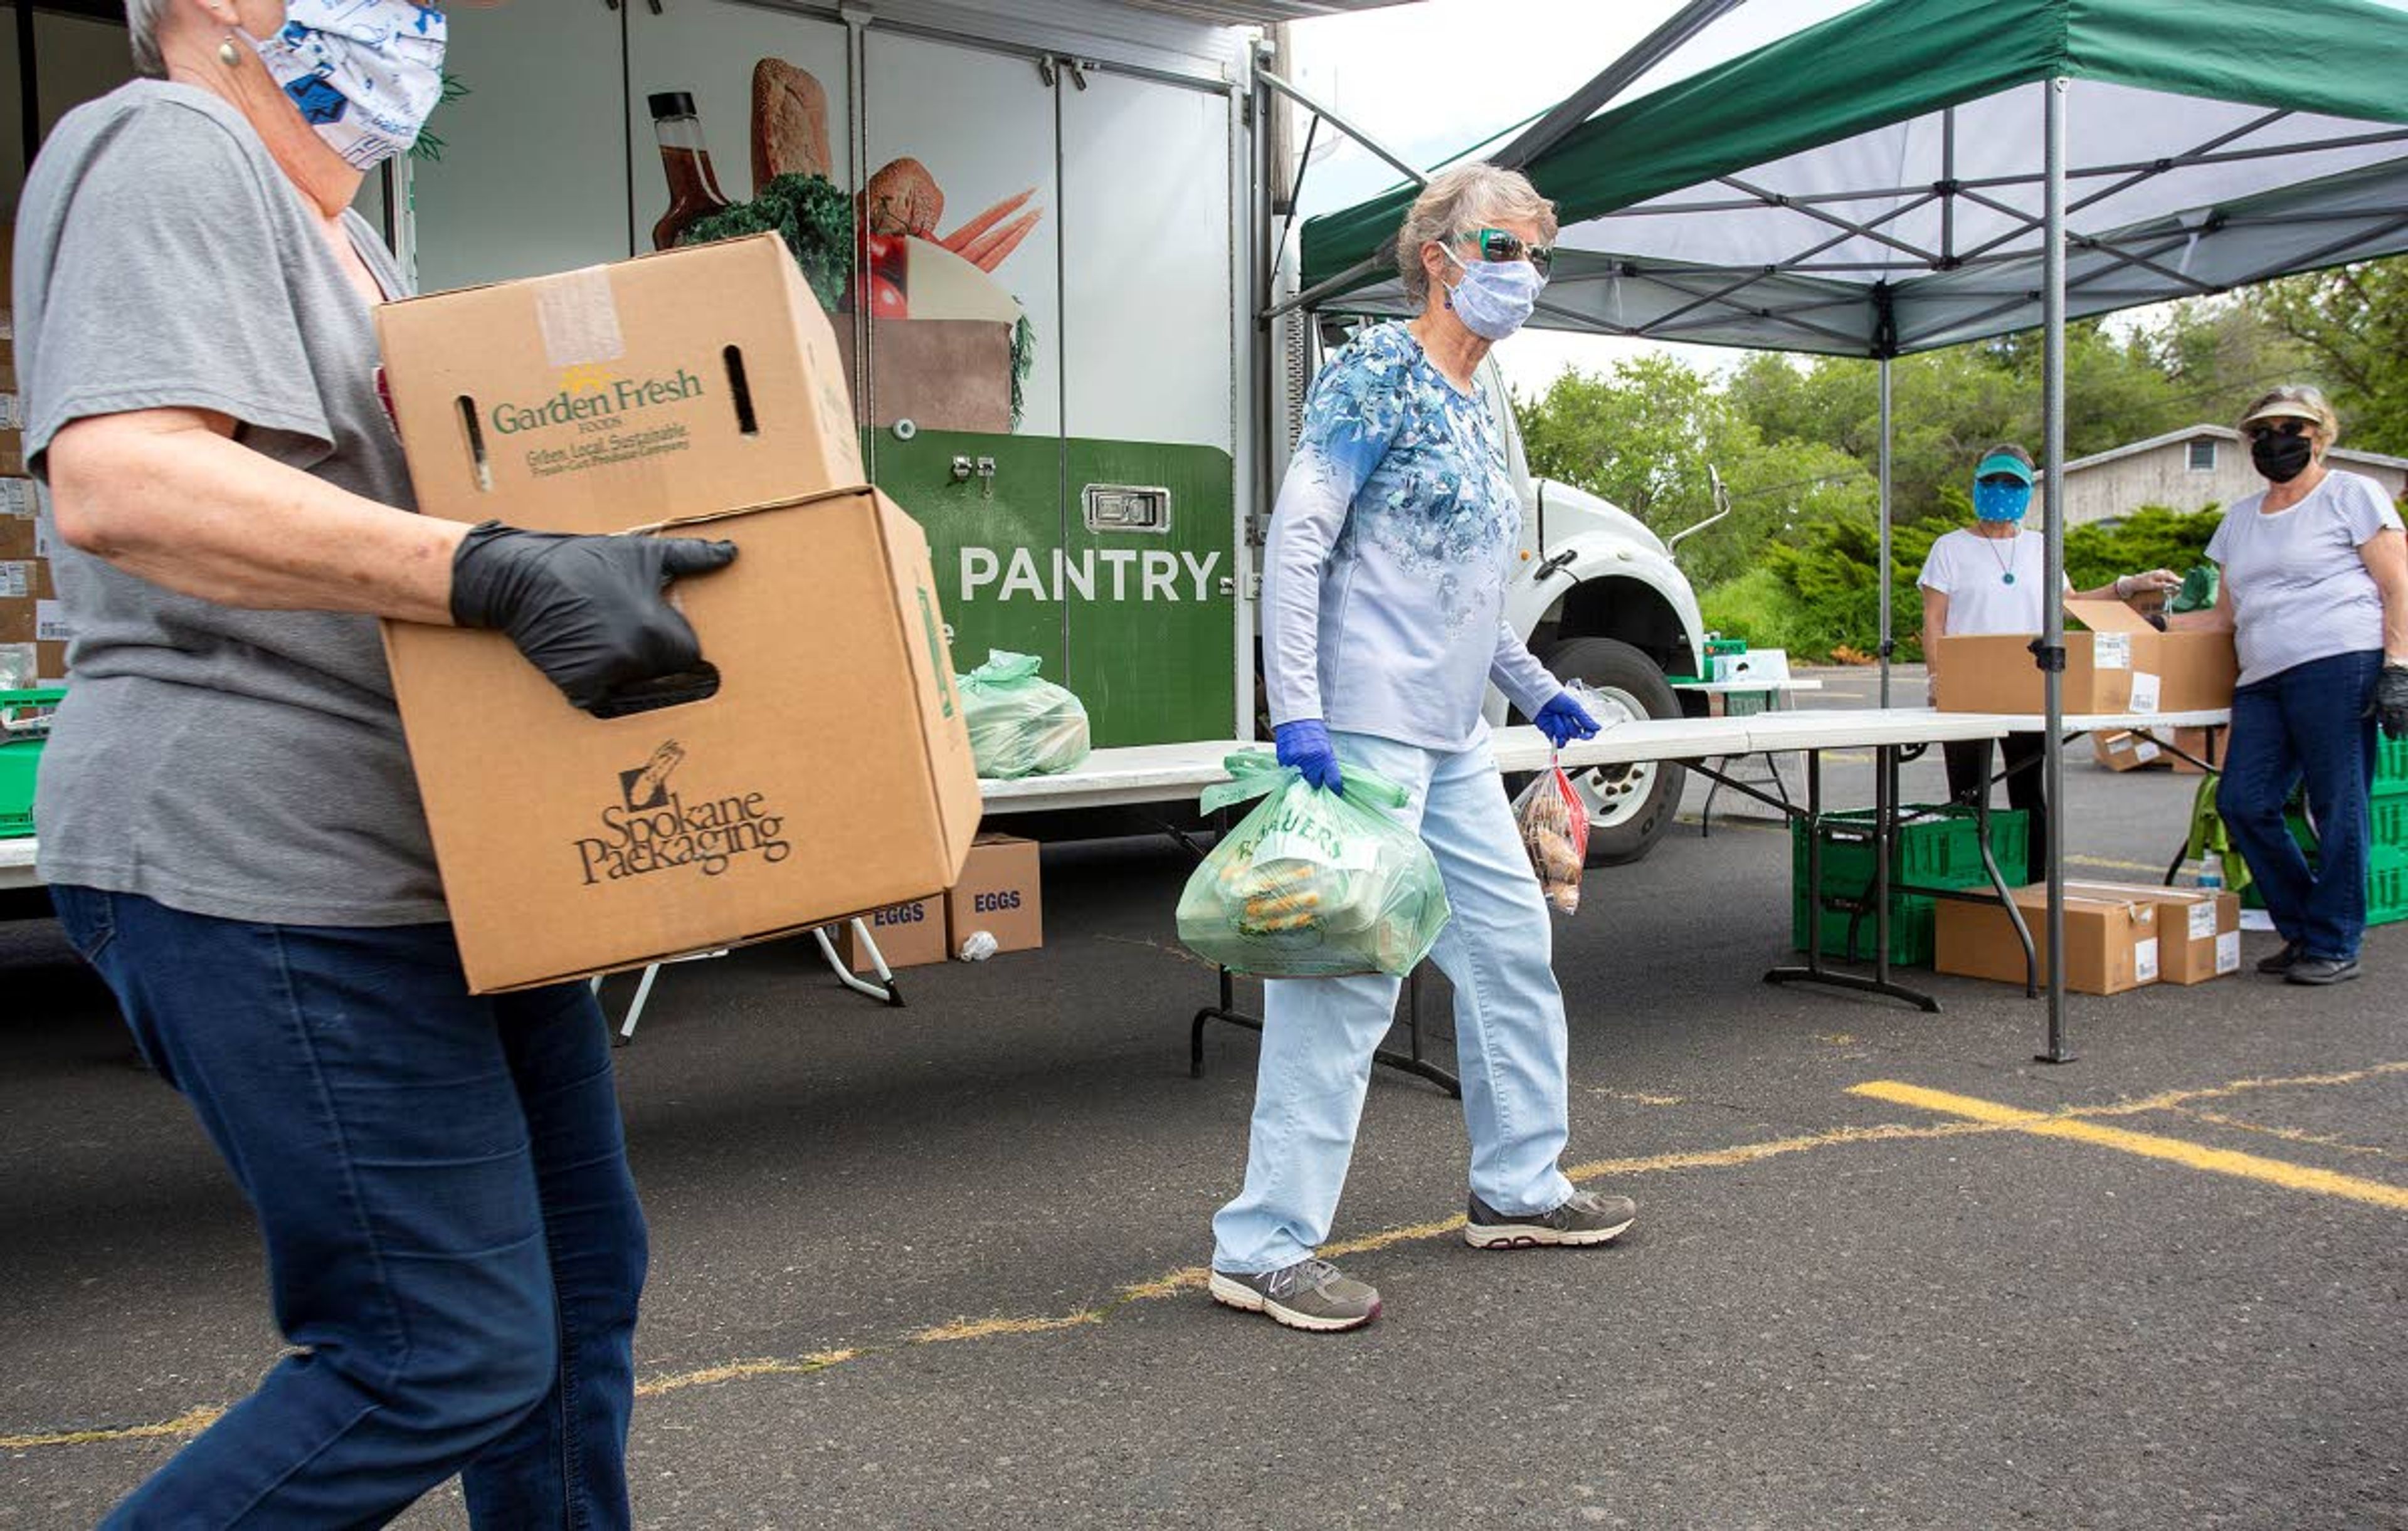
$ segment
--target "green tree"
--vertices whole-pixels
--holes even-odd
[[[2280,379],[2315,381],[2327,386],[2343,416],[2344,440],[2370,451],[2408,455],[2408,370],[2400,361],[2408,351],[2408,262],[2395,258],[2334,268],[2262,285],[2246,293],[2243,301],[2257,316],[2300,349],[2309,377]]]
[[[1732,408],[1727,391],[1712,375],[1668,356],[1644,356],[1626,361],[1606,376],[1565,372],[1537,400],[1515,400],[1532,473],[1586,489],[1618,506],[1667,538],[1714,515],[1712,481],[1718,470],[1730,495],[1731,515],[1682,543],[1677,551],[1684,570],[1700,589],[1744,570],[1762,547],[1822,518],[1873,506],[1875,486],[1857,457],[1840,446],[1802,439],[1771,444]]]

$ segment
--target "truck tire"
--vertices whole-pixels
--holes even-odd
[[[1620,865],[1642,860],[1671,826],[1683,796],[1686,772],[1678,764],[1667,762],[1588,768],[1569,773],[1591,809],[1588,865]],[[1550,670],[1566,682],[1577,680],[1602,697],[1609,711],[1618,707],[1629,718],[1679,718],[1682,714],[1680,701],[1659,666],[1637,647],[1604,637],[1566,639],[1542,656]]]

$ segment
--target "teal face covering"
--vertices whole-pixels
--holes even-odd
[[[1973,508],[1977,520],[1987,522],[2014,522],[2021,521],[2028,512],[2032,492],[2029,484],[1997,479],[1976,479],[1973,494]]]

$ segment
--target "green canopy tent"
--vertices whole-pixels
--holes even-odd
[[[1553,114],[1491,157],[1525,169],[1562,214],[1558,262],[1536,322],[1555,328],[1654,339],[1878,358],[1881,365],[1883,563],[1889,554],[1889,361],[1894,355],[2042,328],[2045,500],[2062,504],[2066,319],[2224,290],[2288,274],[2408,250],[2408,12],[2371,0],[1753,0],[1745,13],[1778,40],[1704,68],[1684,67],[1683,50],[1649,65],[1624,104]],[[1298,306],[1369,315],[1408,311],[1393,265],[1394,231],[1417,188],[1409,184],[1304,225]],[[2052,817],[2048,851],[2048,1058],[2065,1062],[2061,817]],[[2051,608],[2041,645],[2049,730],[2043,767],[2051,800],[2062,800],[2062,615]],[[2050,588],[2063,574],[2062,520],[2045,522]],[[1885,706],[1892,630],[1885,579],[1880,633]]]

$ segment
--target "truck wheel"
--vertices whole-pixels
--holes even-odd
[[[1680,765],[1667,762],[1594,767],[1568,772],[1590,809],[1589,865],[1623,865],[1643,859],[1672,824],[1683,794],[1686,773]],[[1681,717],[1680,700],[1655,662],[1635,647],[1609,637],[1582,637],[1559,643],[1543,657],[1550,669],[1563,681],[1579,680],[1600,696],[1610,723],[1615,714],[1629,719]]]

